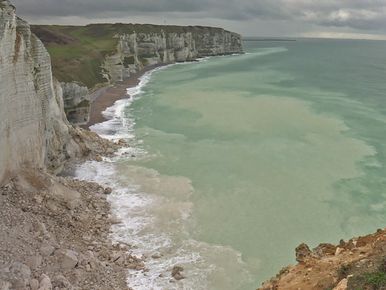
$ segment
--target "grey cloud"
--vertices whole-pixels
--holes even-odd
[[[353,0],[349,1],[325,1],[315,4],[311,3],[308,1],[287,1],[290,2],[298,2],[298,10],[291,15],[298,17],[304,21],[326,26],[347,27],[364,30],[385,29],[386,19],[386,1],[382,0],[370,1],[362,0],[360,1]]]
[[[231,20],[246,20],[255,18],[268,19],[282,19],[285,13],[282,8],[281,0],[276,1],[270,0],[112,0],[108,1],[98,0],[14,0],[14,4],[18,7],[19,14],[30,16],[80,16],[94,18],[95,16],[114,17],[128,15],[148,15],[156,13],[163,13],[166,15],[173,12],[190,13],[196,17],[206,17]]]
[[[18,8],[19,14],[31,17],[56,17],[77,16],[91,19],[106,18],[120,18],[134,16],[150,16],[155,15],[165,17],[183,17],[187,19],[216,19],[224,21],[246,22],[254,20],[282,22],[284,26],[287,22],[302,23],[307,26],[335,27],[339,29],[344,28],[359,30],[386,31],[386,0],[255,0],[108,0],[12,0]]]
[[[75,0],[15,0],[14,3],[20,12],[27,15],[68,16],[89,16],[94,14],[129,13],[171,12],[180,11],[186,11],[193,12],[201,10],[200,6],[206,2],[206,0],[194,1],[164,0],[112,0],[108,1],[96,0],[85,0],[81,1]]]

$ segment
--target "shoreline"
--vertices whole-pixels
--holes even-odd
[[[122,81],[112,85],[103,87],[98,89],[90,94],[90,114],[89,121],[83,125],[79,125],[80,128],[88,130],[94,125],[102,123],[109,120],[111,118],[107,118],[102,114],[106,109],[112,107],[115,103],[117,101],[125,99],[129,99],[134,96],[130,96],[127,92],[127,89],[134,88],[140,84],[141,80],[140,78],[148,72],[152,71],[158,68],[164,67],[175,64],[182,63],[192,63],[199,62],[208,58],[215,57],[240,55],[245,53],[232,53],[222,55],[202,57],[194,60],[184,62],[166,63],[161,63],[157,64],[149,65],[145,67],[140,71],[131,75],[130,77]]]
[[[114,177],[108,174],[110,167],[106,167],[102,159],[96,162],[82,165],[78,167],[79,171],[75,170],[71,172],[71,177],[82,181],[95,183],[111,189],[111,195],[107,200],[110,206],[110,214],[115,222],[110,225],[109,239],[112,243],[131,245],[128,255],[133,258],[137,259],[137,267],[129,268],[126,274],[127,287],[143,289],[152,288],[156,285],[164,285],[166,289],[174,282],[181,286],[195,280],[183,280],[191,277],[187,273],[192,270],[188,265],[195,262],[188,256],[179,256],[175,253],[171,258],[163,248],[152,244],[150,248],[145,246],[135,238],[127,238],[122,235],[122,227],[127,216],[123,216],[120,208],[135,211],[139,206],[135,206],[136,198],[129,201],[114,193],[119,192],[122,197],[123,188],[113,183]],[[94,93],[91,98],[90,121],[82,128],[97,134],[101,138],[123,146],[123,155],[138,157],[134,147],[128,146],[124,141],[127,137],[122,131],[129,129],[123,121],[122,108],[130,105],[137,94],[141,93],[141,88],[146,85],[152,73],[172,65],[181,64],[192,64],[207,60],[210,56],[192,61],[168,64],[161,64],[148,66],[136,74],[132,74],[130,78],[113,86],[102,88]],[[130,232],[131,228],[126,226],[125,236]],[[93,172],[97,172],[96,176]]]
[[[160,279],[164,279],[163,283],[167,286],[171,283],[182,283],[179,281],[186,278],[182,272],[185,270],[181,263],[175,263],[171,266],[164,264],[160,267],[155,267],[156,275],[152,272],[152,267],[155,261],[161,260],[163,256],[156,247],[150,251],[145,248],[139,249],[136,240],[129,240],[119,235],[119,228],[125,223],[120,211],[117,207],[117,202],[123,207],[122,200],[116,200],[120,197],[115,196],[115,192],[120,192],[121,188],[110,182],[112,180],[107,173],[109,169],[104,167],[102,158],[97,158],[94,163],[88,163],[80,162],[84,165],[77,164],[77,169],[73,168],[68,171],[68,175],[73,179],[97,184],[103,188],[108,188],[110,197],[106,199],[109,205],[109,215],[112,220],[109,225],[109,235],[108,239],[111,244],[128,245],[123,252],[129,259],[135,261],[125,268],[126,286],[130,289],[136,289],[136,287],[144,287],[143,282],[138,285],[138,280],[145,278],[147,286],[152,283],[148,276]],[[148,83],[147,75],[151,76],[153,72],[167,67],[173,64],[159,64],[146,67],[126,80],[110,87],[102,88],[94,93],[91,98],[90,121],[81,128],[97,135],[104,140],[111,142],[122,148],[132,149],[125,140],[126,136],[120,134],[121,129],[128,129],[119,121],[122,121],[120,115],[122,106],[130,105],[132,100],[135,100],[135,96],[141,92],[140,88]],[[103,134],[103,130],[110,131],[107,135]],[[113,115],[107,114],[102,114],[105,111]],[[100,173],[93,176],[95,171]],[[96,128],[100,125],[105,128]],[[162,271],[161,275],[156,271]],[[104,153],[99,156],[106,156]],[[143,277],[138,279],[134,277]],[[129,154],[124,150],[125,154]]]
[[[6,251],[0,251],[0,259],[2,268],[0,272],[0,289],[130,289],[127,285],[127,270],[132,269],[143,270],[145,266],[142,260],[131,255],[131,246],[123,243],[114,243],[110,237],[111,226],[116,222],[111,213],[111,206],[107,199],[110,189],[93,182],[79,180],[73,177],[59,177],[35,170],[25,170],[4,186],[0,187],[0,227],[3,233],[0,238],[0,243]]]
[[[109,120],[102,114],[106,109],[114,105],[115,102],[119,100],[130,98],[133,96],[128,96],[127,89],[136,87],[140,82],[140,78],[145,74],[150,71],[160,67],[166,66],[168,64],[156,64],[147,66],[143,69],[137,73],[133,74],[127,79],[111,86],[104,87],[98,90],[91,94],[90,117],[88,123],[79,127],[88,130],[90,130],[91,125],[92,126]]]

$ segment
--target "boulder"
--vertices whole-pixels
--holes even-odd
[[[32,279],[30,282],[30,286],[31,290],[38,290],[39,288],[40,283],[39,282],[37,279]]]
[[[39,289],[37,290],[52,290],[52,286],[50,278],[45,274],[42,274],[40,278]]]
[[[9,268],[9,271],[14,278],[15,276],[15,280],[12,283],[12,288],[10,289],[19,288],[25,288],[29,283],[31,276],[31,272],[30,268],[26,265],[18,262],[14,262]]]
[[[32,256],[31,256],[27,259],[26,264],[33,270],[39,268],[42,263],[42,256],[40,255],[34,255]]]
[[[109,187],[108,187],[104,189],[104,194],[106,195],[110,195],[112,193],[112,189]]]
[[[301,243],[295,250],[296,254],[296,261],[300,263],[304,263],[306,259],[310,257],[312,253],[309,247],[305,243]]]
[[[181,280],[185,278],[182,274],[183,273],[180,273],[184,271],[183,267],[179,266],[174,266],[172,270],[172,274],[171,274],[174,279],[177,280]]]
[[[157,253],[153,254],[151,257],[154,259],[159,259],[163,256],[161,254]]]
[[[78,263],[78,254],[75,252],[71,250],[58,250],[55,255],[58,257],[58,261],[60,264],[60,268],[63,270],[69,270],[75,268]]]
[[[68,280],[67,278],[60,274],[58,275],[56,275],[53,280],[56,287],[59,287],[61,289],[71,289],[73,288],[71,284]]]
[[[343,279],[344,280],[341,280],[335,288],[332,289],[334,290],[344,290],[348,289],[348,281],[347,279]]]
[[[326,243],[324,243],[319,245],[314,249],[313,253],[319,257],[320,258],[324,256],[331,255],[331,256],[335,255],[337,247],[334,245]]]
[[[52,255],[54,253],[55,249],[55,247],[47,243],[46,243],[42,245],[40,249],[40,253],[44,256],[46,257]]]

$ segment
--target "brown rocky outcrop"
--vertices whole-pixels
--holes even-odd
[[[385,289],[386,285],[386,269],[385,265],[386,257],[386,228],[370,235],[352,239],[346,242],[341,240],[339,245],[321,244],[311,251],[306,244],[301,244],[296,250],[296,258],[299,264],[289,266],[285,268],[274,278],[264,283],[259,289],[264,290],[278,290],[282,289],[289,290],[305,289],[310,290],[318,290],[333,289],[337,290],[354,289]]]

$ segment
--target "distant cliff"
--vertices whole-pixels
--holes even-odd
[[[167,26],[128,24],[95,24],[86,26],[32,26],[32,30],[45,44],[52,57],[54,75],[62,82],[71,84],[64,86],[65,104],[66,113],[70,121],[78,124],[86,122],[89,99],[83,87],[92,90],[101,85],[115,83],[127,79],[132,74],[142,70],[146,65],[167,64],[177,62],[192,61],[200,57],[243,53],[241,35],[218,28],[191,26],[186,27],[178,26]],[[83,91],[83,97],[79,92]],[[71,101],[72,97],[75,101]]]
[[[42,43],[35,35],[31,33],[29,25],[24,21],[16,17],[14,7],[7,1],[0,1],[0,117],[0,183],[15,172],[24,167],[42,168],[46,167],[54,169],[59,168],[68,155],[74,154],[79,148],[71,138],[70,127],[63,110],[62,90],[60,84],[52,77],[50,56]]]

